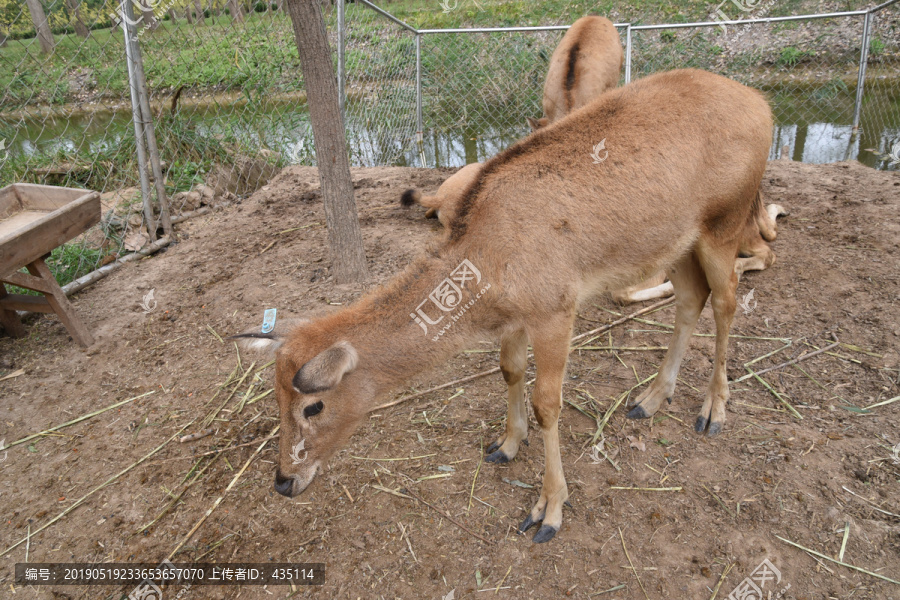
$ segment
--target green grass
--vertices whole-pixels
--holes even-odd
[[[233,23],[229,16],[206,19],[206,25],[190,25],[182,19],[177,22],[162,21],[156,31],[143,31],[140,39],[148,86],[151,91],[171,90],[183,85],[190,89],[211,89],[219,91],[238,89],[258,90],[265,94],[303,89],[299,60],[289,20],[280,14],[266,16],[254,13],[242,25]],[[11,40],[0,51],[0,106],[4,112],[38,104],[60,104],[75,101],[75,91],[69,87],[70,76],[78,70],[89,72],[92,92],[107,100],[128,100],[128,84],[122,37],[120,30],[94,30],[87,40],[71,35],[57,35],[57,47],[49,57],[41,56],[36,39]]]
[[[776,65],[784,67],[793,67],[812,58],[814,54],[807,50],[801,50],[792,46],[790,46],[783,49],[782,50],[779,57],[776,62]]]
[[[694,0],[626,0],[622,2],[607,0],[594,1],[580,0],[544,0],[539,2],[524,0],[447,0],[446,6],[452,10],[445,12],[437,0],[389,0],[375,3],[416,28],[567,24],[582,16],[589,14],[608,16],[615,11],[618,15],[614,20],[619,22],[644,23],[680,23],[706,20],[712,10],[719,3]],[[812,0],[779,0],[765,16],[778,16],[820,12],[821,4]],[[856,10],[870,6],[871,2],[863,0],[845,0],[841,10]]]
[[[190,25],[185,20],[161,21],[157,31],[144,31],[140,35],[149,87],[156,91],[171,90],[181,85],[192,89],[221,90],[249,89],[265,94],[302,89],[300,66],[289,20],[283,12],[266,13],[249,13],[244,24],[235,24],[229,15],[207,18],[204,25]],[[40,56],[36,39],[11,40],[0,51],[0,106],[4,112],[37,104],[62,104],[75,100],[75,90],[69,88],[70,75],[78,69],[89,71],[94,92],[107,99],[127,100],[128,88],[121,31],[97,28],[86,41],[72,34],[56,35],[57,48],[51,57]],[[682,22],[707,19],[713,4],[692,0],[629,0],[625,2],[576,0],[446,0],[446,12],[437,0],[384,0],[379,4],[402,20],[420,28],[567,24],[586,14],[610,15],[619,22],[643,23]],[[408,38],[393,53],[377,46],[393,28],[360,4],[346,4],[351,41],[369,38],[370,44],[359,51],[371,56],[395,56],[399,61],[412,50]],[[810,0],[780,0],[767,14],[771,16],[817,11],[818,5]],[[870,3],[864,0],[846,0],[847,9],[858,9]],[[872,40],[871,53],[878,56],[885,47],[877,38]],[[326,20],[333,26],[335,11],[326,4]],[[663,32],[660,39],[667,43],[673,41],[671,32]]]

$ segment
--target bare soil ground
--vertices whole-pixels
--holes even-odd
[[[776,263],[769,271],[744,275],[738,298],[755,291],[735,320],[730,350],[730,379],[746,374],[743,364],[791,344],[753,366],[760,370],[830,344],[832,334],[843,343],[827,354],[762,375],[773,391],[752,378],[733,385],[726,429],[717,438],[700,437],[691,429],[711,370],[713,320],[707,306],[681,372],[677,398],[651,422],[626,420],[624,407],[617,408],[602,434],[611,460],[594,461],[586,444],[617,397],[657,370],[675,310],[669,307],[616,327],[591,345],[618,349],[580,351],[571,355],[560,425],[564,466],[572,499],[559,535],[546,546],[514,531],[537,498],[543,467],[543,443],[533,422],[529,445],[508,465],[481,464],[482,450],[503,430],[506,386],[495,374],[375,412],[304,495],[288,500],[272,490],[278,440],[269,440],[216,509],[176,556],[175,561],[298,561],[327,563],[325,587],[298,588],[295,595],[325,598],[462,598],[513,598],[690,599],[725,598],[767,558],[782,578],[762,589],[796,599],[900,599],[900,586],[811,556],[776,535],[831,557],[838,557],[848,527],[843,562],[900,580],[900,458],[900,401],[865,411],[861,408],[897,397],[900,335],[900,174],[873,171],[856,163],[811,165],[772,161],[763,183],[767,201],[783,204],[792,214],[780,220]],[[212,399],[239,364],[234,345],[218,338],[260,325],[264,308],[278,307],[281,318],[350,303],[364,290],[337,289],[330,280],[322,204],[315,170],[297,167],[284,170],[272,183],[241,203],[182,225],[182,241],[159,255],[133,263],[78,295],[74,304],[99,341],[87,352],[76,347],[54,316],[31,320],[27,339],[0,338],[0,377],[23,368],[25,374],[0,382],[0,435],[7,443],[140,394],[153,393],[0,454],[0,552],[29,537],[0,561],[0,596],[6,598],[121,599],[132,590],[124,586],[32,588],[12,584],[15,562],[39,562],[160,561],[181,543],[278,423],[273,396],[250,402],[271,387],[273,369],[257,357],[242,355],[235,380]],[[383,168],[353,171],[373,286],[401,270],[435,234],[437,224],[398,204],[400,193],[412,185],[431,192],[451,171]],[[487,340],[397,392],[399,397],[497,366],[497,341]],[[214,422],[216,434],[191,443],[171,442],[44,530],[37,531],[96,487],[145,456],[193,421],[182,433],[193,431],[236,390]],[[193,587],[179,597],[188,599],[289,597],[290,586],[262,587]],[[584,308],[576,325],[579,334],[641,307],[618,307],[601,298]],[[485,543],[420,502],[383,491],[406,488],[492,543]],[[139,304],[152,289],[157,306],[147,314]],[[175,496],[179,501],[144,533],[134,533],[163,513]],[[249,442],[254,443],[203,458],[200,454]],[[802,420],[789,413],[774,392],[795,408]],[[679,488],[675,491],[645,491],[632,488]]]

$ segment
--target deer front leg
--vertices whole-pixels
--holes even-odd
[[[537,543],[547,542],[554,537],[562,522],[562,507],[568,496],[561,460],[558,430],[558,420],[562,405],[562,384],[567,358],[572,326],[572,317],[560,317],[548,320],[539,330],[529,334],[533,345],[537,374],[532,400],[535,417],[542,431],[545,453],[545,470],[540,498],[518,529],[523,533],[538,522],[543,522],[533,541]]]
[[[729,394],[726,371],[727,345],[736,306],[735,294],[738,277],[733,266],[733,254],[726,248],[718,252],[711,252],[701,256],[708,281],[712,291],[712,304],[716,326],[715,357],[713,372],[706,398],[695,425],[695,430],[701,434],[708,426],[708,435],[713,436],[721,431],[726,419],[725,409]]]
[[[486,462],[507,463],[516,456],[520,443],[527,439],[527,417],[524,394],[527,345],[527,337],[524,330],[520,330],[501,338],[500,368],[508,387],[508,412],[505,433],[485,450],[489,454],[485,458]]]

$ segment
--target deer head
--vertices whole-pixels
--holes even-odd
[[[275,391],[281,419],[280,449],[275,478],[275,490],[286,497],[296,496],[305,490],[325,463],[349,438],[365,414],[374,396],[374,387],[367,383],[365,374],[356,369],[360,359],[354,346],[346,340],[329,341],[317,325],[305,322],[291,329],[288,324],[280,329],[289,330],[287,335],[277,330],[269,334],[249,333],[234,336],[244,348],[274,354],[276,359]]]

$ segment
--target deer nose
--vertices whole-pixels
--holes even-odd
[[[290,497],[292,496],[293,482],[293,478],[289,477],[285,477],[281,474],[280,470],[276,470],[275,482],[274,486],[276,491],[283,496]]]

